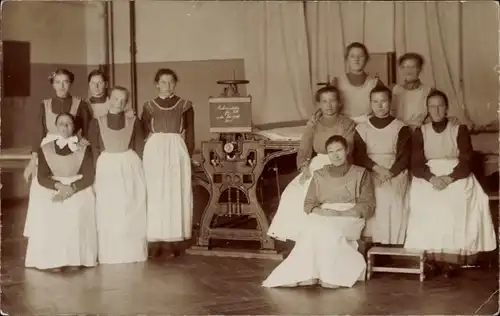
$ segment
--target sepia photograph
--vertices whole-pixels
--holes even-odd
[[[0,192],[1,232],[0,265],[0,315],[499,315],[499,191],[500,7],[496,1],[380,1],[82,0],[6,0],[1,2]]]

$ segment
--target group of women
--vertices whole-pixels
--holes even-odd
[[[352,43],[347,47],[345,56],[348,72],[316,92],[316,100],[319,108],[308,123],[297,156],[297,165],[300,173],[286,188],[282,195],[278,209],[269,228],[268,235],[282,241],[292,240],[296,243],[288,256],[262,284],[266,287],[293,286],[318,283],[326,287],[351,286],[364,275],[366,266],[363,256],[357,251],[359,240],[366,236],[376,244],[422,250],[428,254],[427,268],[433,273],[442,272],[446,276],[452,276],[461,265],[471,262],[478,253],[496,249],[496,240],[487,196],[470,170],[472,147],[468,129],[455,118],[447,117],[449,105],[446,94],[422,84],[419,77],[425,60],[417,53],[406,53],[397,60],[404,82],[390,89],[364,72],[370,54],[362,43]]]
[[[169,69],[157,70],[154,80],[158,89],[158,96],[145,104],[141,119],[137,118],[129,103],[129,92],[125,88],[118,86],[107,89],[106,75],[98,70],[92,71],[88,77],[90,96],[87,101],[71,95],[70,90],[76,76],[67,69],[58,69],[48,77],[55,91],[55,96],[42,102],[34,127],[32,157],[23,174],[27,181],[31,179],[30,197],[24,234],[28,239],[25,263],[26,267],[55,271],[69,271],[96,266],[97,262],[106,264],[139,262],[147,260],[150,241],[149,254],[155,258],[180,255],[179,243],[191,238],[192,215],[191,158],[194,146],[194,119],[192,103],[175,95],[175,88],[178,81],[177,73]]]
[[[487,196],[471,172],[470,165],[472,147],[468,129],[447,115],[449,104],[445,93],[422,84],[418,78],[425,61],[419,54],[406,53],[398,61],[405,82],[390,89],[364,71],[370,55],[362,43],[351,43],[345,54],[348,71],[329,85],[318,90],[315,97],[319,109],[308,122],[296,157],[300,174],[285,188],[268,233],[272,238],[296,241],[290,254],[263,283],[265,287],[288,286],[318,283],[328,287],[351,286],[364,275],[366,265],[363,256],[357,251],[358,241],[364,236],[379,244],[424,250],[429,254],[429,268],[449,275],[479,252],[495,250],[496,242]],[[70,89],[75,77],[69,70],[59,69],[48,77],[56,95],[40,104],[33,141],[32,158],[24,173],[26,179],[32,179],[25,234],[29,238],[26,257],[26,267],[60,270],[94,266],[98,263],[144,262],[149,254],[154,258],[179,254],[178,242],[191,238],[192,221],[191,158],[194,147],[194,115],[192,103],[175,95],[178,74],[169,69],[159,69],[154,78],[158,92],[157,98],[145,103],[140,120],[128,105],[129,92],[124,87],[112,87],[107,94],[106,76],[97,70],[90,73],[88,79],[91,96],[86,100],[71,96]]]

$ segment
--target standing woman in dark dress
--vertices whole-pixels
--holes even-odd
[[[96,178],[95,183],[97,223],[99,242],[99,263],[120,263],[141,262],[147,260],[146,223],[146,187],[141,158],[144,146],[143,130],[139,120],[135,116],[127,117],[125,113],[125,108],[129,98],[129,93],[127,89],[118,86],[111,89],[109,103],[110,107],[106,115],[102,115],[92,121],[89,130],[89,135],[96,164]]]
[[[97,236],[95,218],[95,200],[93,191],[91,186],[94,181],[94,170],[91,149],[87,144],[82,145],[78,144],[78,137],[75,136],[74,119],[70,113],[63,113],[56,116],[54,121],[57,131],[55,139],[41,146],[38,150],[38,166],[37,175],[40,187],[36,202],[38,208],[33,214],[26,254],[25,266],[45,270],[58,270],[62,268],[77,269],[82,266],[91,267],[96,266],[97,252]]]
[[[32,142],[31,159],[24,171],[24,177],[26,181],[32,180],[30,188],[30,193],[29,202],[24,233],[24,237],[29,237],[30,233],[31,217],[36,208],[37,193],[40,188],[36,175],[38,149],[45,144],[55,140],[57,137],[57,128],[55,123],[57,115],[66,112],[72,114],[75,118],[75,131],[82,143],[86,143],[88,128],[92,115],[88,104],[80,98],[71,95],[70,90],[75,78],[74,74],[66,69],[58,69],[49,75],[49,81],[52,85],[56,96],[45,100],[38,106],[36,119],[33,123],[34,126]]]
[[[191,158],[194,148],[194,110],[191,102],[175,95],[175,88],[178,81],[178,75],[171,69],[159,69],[155,76],[155,82],[159,92],[156,98],[143,104],[142,122],[147,139],[144,150],[143,163],[147,189],[147,208],[148,212],[147,225],[147,240],[152,243],[151,255],[158,258],[161,254],[179,256],[178,243],[191,238],[193,205],[191,182]]]
[[[108,96],[107,92],[108,82],[107,78],[104,72],[98,69],[96,69],[91,71],[88,75],[89,97],[89,102],[92,112],[94,118],[104,115],[108,112]]]

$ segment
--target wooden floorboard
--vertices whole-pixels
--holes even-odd
[[[417,276],[380,273],[374,275],[372,280],[359,283],[348,289],[297,288],[273,289],[261,288],[261,283],[279,262],[274,260],[249,259],[185,255],[162,262],[149,262],[137,264],[105,265],[71,274],[52,274],[24,268],[23,264],[26,241],[21,237],[26,209],[26,203],[2,207],[2,252],[1,283],[3,295],[2,310],[12,315],[96,314],[119,315],[195,315],[218,314],[233,315],[266,314],[317,314],[324,314],[415,315],[434,314],[440,315],[473,314],[477,309],[498,287],[497,270],[468,269],[455,279],[439,277],[420,283]],[[498,294],[480,310],[479,314],[490,315],[498,310]]]

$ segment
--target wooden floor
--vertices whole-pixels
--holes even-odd
[[[213,314],[288,314],[368,314],[373,315],[408,314],[473,314],[498,288],[497,270],[465,269],[459,277],[450,280],[439,277],[420,283],[417,276],[405,275],[376,274],[371,281],[360,283],[349,289],[296,288],[290,289],[265,289],[259,285],[278,263],[274,261],[192,256],[185,255],[162,263],[148,262],[140,264],[104,265],[71,274],[60,274],[46,273],[24,268],[23,261],[26,242],[22,236],[26,207],[26,203],[2,207],[2,252],[1,283],[3,295],[2,310],[12,315],[30,315],[83,314],[133,315],[142,314],[196,315]],[[498,295],[494,295],[477,314],[490,315],[498,310]]]

